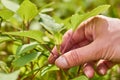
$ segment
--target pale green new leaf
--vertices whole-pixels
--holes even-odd
[[[71,20],[71,24],[73,29],[74,28],[78,26],[79,23],[80,25],[79,21],[80,23],[79,19],[80,21],[80,15],[76,13],[77,14],[72,15]]]
[[[86,76],[82,75],[81,75],[78,77],[71,80],[88,80],[88,78]]]
[[[43,27],[53,34],[53,33],[60,32],[63,28],[63,24],[60,24],[56,23],[54,19],[48,15],[44,14],[40,14],[41,22],[40,22],[42,26],[43,24]]]
[[[7,9],[4,9],[0,10],[0,17],[1,17],[5,20],[6,20],[13,16],[14,13],[11,11]]]
[[[15,60],[13,62],[14,67],[21,67],[25,65],[33,60],[37,57],[37,53],[29,53],[31,54],[26,54],[23,56],[21,56]]]
[[[1,3],[8,9],[14,12],[16,12],[18,9],[19,8],[19,4],[16,3],[12,1],[8,0],[1,0]]]
[[[28,30],[30,31],[26,31],[16,32],[4,32],[3,34],[11,35],[15,36],[28,37],[33,39],[41,43],[45,43],[43,41],[43,33],[41,31],[33,30]]]
[[[55,35],[54,33],[54,37],[55,43],[56,45],[60,45],[62,41],[62,34],[60,33],[56,33]]]
[[[19,47],[18,48],[16,52],[17,55],[19,55],[27,52],[35,48],[38,44],[37,42],[33,42],[29,44],[25,44]]]
[[[13,40],[11,38],[7,37],[0,37],[0,43],[7,41]]]
[[[7,74],[3,73],[0,73],[0,80],[17,80],[18,76],[20,72],[18,69],[17,71]]]
[[[38,13],[38,11],[36,5],[31,2],[28,0],[24,0],[20,6],[20,7],[17,12],[18,12],[18,13],[20,16],[25,22],[26,23],[32,20]]]
[[[111,6],[109,5],[101,5],[103,6],[99,6],[91,11],[85,14],[81,15],[76,14],[71,17],[71,19],[72,29],[75,30],[81,22],[82,22],[89,18],[97,15],[103,12],[109,8]]]
[[[53,8],[44,8],[46,9],[42,9],[41,12],[42,13],[50,12],[54,10]]]

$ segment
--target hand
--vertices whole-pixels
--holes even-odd
[[[63,41],[60,49],[63,54],[60,57],[58,54],[56,47],[54,47],[52,51],[54,53],[54,57],[53,55],[50,55],[48,60],[49,60],[50,63],[54,63],[59,67],[65,69],[70,68],[74,66],[83,65],[83,70],[86,76],[90,78],[94,76],[94,73],[95,71],[98,72],[98,73],[103,75],[106,74],[107,70],[113,66],[113,63],[120,63],[120,21],[119,19],[111,18],[100,15],[93,17],[87,20],[80,24],[80,25],[74,33],[72,30],[67,31],[64,35],[63,37]],[[94,70],[94,66],[98,67]]]

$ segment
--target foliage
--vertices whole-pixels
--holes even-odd
[[[51,52],[52,48],[56,45],[58,49],[59,53],[61,53],[59,49],[62,41],[62,37],[66,31],[72,28],[75,31],[79,24],[89,18],[96,15],[101,14],[108,15],[114,17],[119,17],[119,12],[115,13],[118,9],[112,7],[114,5],[118,5],[119,0],[114,1],[113,5],[112,0],[109,1],[105,0],[100,0],[98,5],[98,0],[85,0],[81,1],[75,0],[1,0],[0,5],[0,58],[0,80],[89,80],[83,73],[82,70],[81,66],[77,66],[72,68],[67,71],[60,69],[54,65],[49,64],[47,60],[47,59]],[[119,75],[117,75],[119,67],[120,66],[116,66],[110,70],[109,71],[107,75],[101,77],[96,74],[94,78],[90,80],[111,80],[113,79],[111,78],[116,78],[116,80],[119,79]],[[109,5],[106,4],[111,4],[111,8]],[[107,9],[110,7],[109,11]],[[97,6],[100,5],[102,6]],[[117,77],[112,77],[115,76]]]

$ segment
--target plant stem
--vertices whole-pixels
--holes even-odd
[[[37,72],[33,75],[31,80],[34,80],[35,77],[42,68],[48,65],[48,61],[46,64],[39,68],[39,70],[37,70]]]
[[[78,77],[80,73],[81,66],[79,66],[77,74]]]
[[[49,47],[44,44],[41,45],[44,46],[54,57],[54,54]]]
[[[61,77],[61,71],[59,71],[61,70],[57,71],[57,80],[62,80]]]

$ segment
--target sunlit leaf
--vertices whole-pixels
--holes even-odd
[[[59,70],[59,68],[53,65],[50,65],[46,67],[41,71],[41,76],[42,76],[48,72],[51,71]]]
[[[31,21],[38,13],[38,11],[36,5],[31,2],[28,0],[24,0],[20,6],[20,7],[17,12],[18,12],[18,13],[20,16],[25,22],[25,23]]]
[[[61,44],[62,40],[62,34],[61,33],[58,33],[54,34],[55,45],[56,44],[57,45]]]
[[[41,22],[40,21],[41,25],[43,25],[45,29],[46,29],[50,32],[52,33],[61,32],[59,31],[63,28],[63,24],[59,24],[54,21],[56,20],[52,20],[54,19],[48,15],[44,14],[40,14]]]
[[[37,42],[32,42],[34,43],[26,44],[25,44],[19,47],[18,48],[16,52],[17,55],[19,55],[27,52],[35,48],[38,44]]]
[[[17,80],[18,76],[20,72],[19,70],[8,74],[2,73],[0,73],[0,80]]]
[[[19,6],[18,4],[10,0],[1,0],[2,4],[8,9],[14,12],[16,12],[18,10]]]
[[[0,17],[1,17],[6,20],[13,16],[14,13],[11,11],[7,9],[3,9],[1,10],[0,11]]]
[[[71,17],[71,19],[72,29],[75,30],[78,26],[80,23],[89,18],[97,15],[103,12],[109,8],[111,6],[109,5],[101,5],[103,6],[99,6],[91,11],[85,14],[81,15],[76,14]]]
[[[11,38],[7,37],[0,37],[0,43],[7,41],[13,40]]]
[[[28,37],[33,39],[41,43],[45,43],[43,41],[43,33],[41,31],[33,30],[28,30],[30,31],[26,31],[16,32],[5,32],[2,34],[6,34],[16,36]]]
[[[80,25],[80,18],[81,18],[79,14],[75,13],[77,14],[72,15],[71,20],[71,22],[72,28],[76,28],[78,25],[79,23]]]
[[[1,73],[3,71],[4,72],[8,72],[9,70],[9,68],[8,68],[6,63],[4,61],[0,61],[0,63]]]
[[[53,8],[44,8],[46,9],[42,9],[41,12],[42,13],[49,12],[53,11]]]
[[[24,54],[26,55],[20,57],[13,61],[14,68],[15,67],[21,67],[25,65],[30,62],[37,57],[37,53],[32,53],[28,54]]]
[[[81,75],[78,77],[71,80],[89,80],[86,76],[82,75]]]

